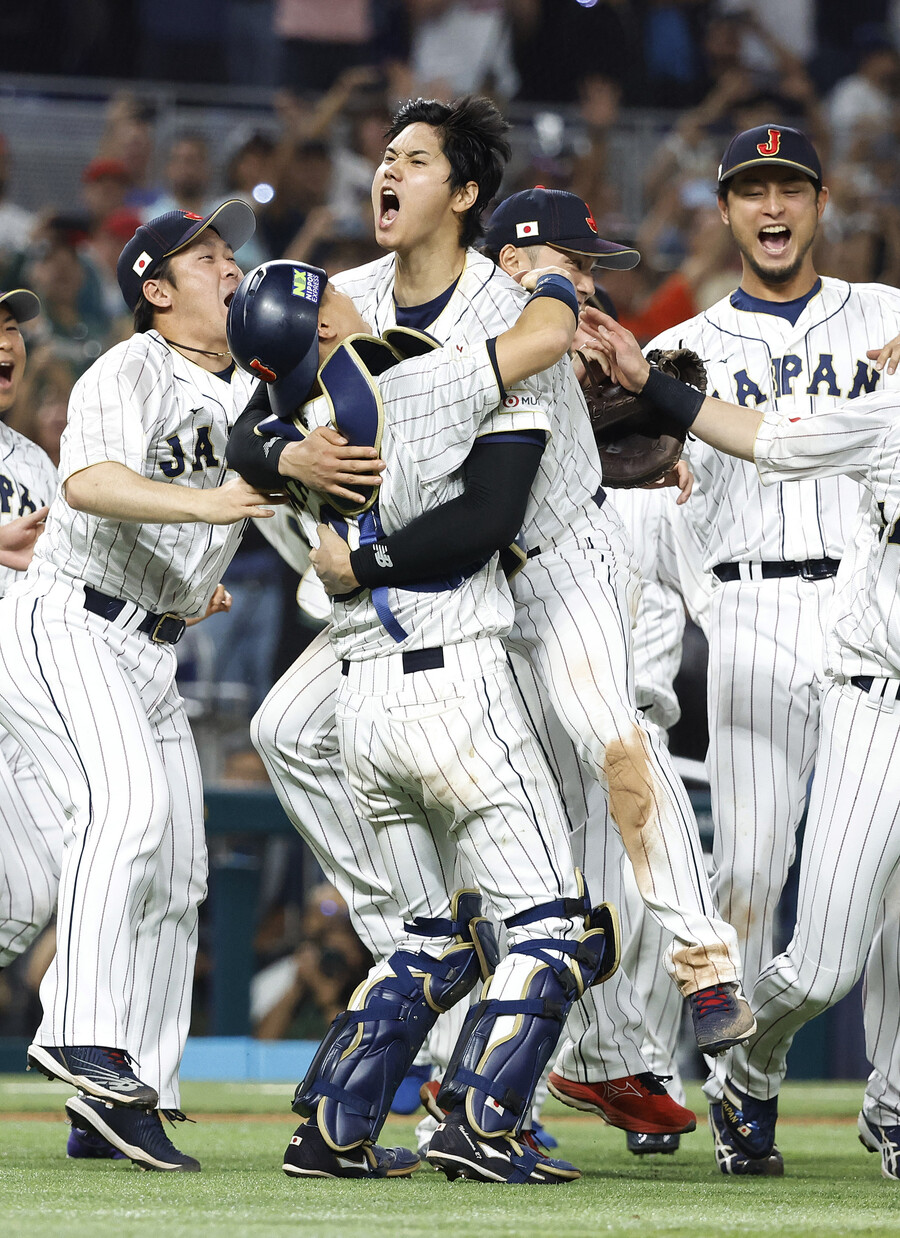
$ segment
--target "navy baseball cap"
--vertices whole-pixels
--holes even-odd
[[[738,134],[728,145],[718,171],[718,181],[720,185],[738,172],[751,167],[772,164],[794,168],[810,178],[819,189],[822,185],[822,171],[818,154],[808,137],[799,130],[785,126],[773,124],[758,126]]]
[[[0,305],[4,305],[19,324],[32,320],[41,313],[41,302],[35,293],[25,289],[16,289],[8,292],[0,292]]]
[[[182,210],[172,210],[140,226],[121,252],[117,264],[117,279],[126,303],[132,311],[140,300],[144,281],[153,276],[161,261],[189,245],[204,229],[211,228],[236,252],[255,232],[256,220],[252,208],[239,198],[224,202],[206,217]]]
[[[609,269],[631,269],[641,260],[637,250],[600,238],[590,207],[579,197],[567,191],[546,189],[539,186],[512,195],[499,204],[491,216],[485,238],[486,247],[497,254],[507,243],[517,247],[546,244],[575,253],[593,256],[596,264]]]

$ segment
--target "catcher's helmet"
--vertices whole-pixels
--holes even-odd
[[[263,264],[245,276],[235,293],[228,310],[227,335],[230,351],[240,367],[268,382],[272,409],[281,417],[291,417],[307,398],[318,368],[318,312],[327,280],[326,272],[318,268],[290,260],[274,260]]]

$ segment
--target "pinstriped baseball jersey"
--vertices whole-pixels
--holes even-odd
[[[248,376],[236,370],[228,382],[198,367],[167,346],[157,331],[148,331],[113,347],[78,380],[70,398],[68,423],[61,443],[60,481],[93,464],[113,461],[157,482],[208,489],[226,481],[225,448],[229,430],[248,401],[254,385]],[[169,611],[187,618],[202,614],[241,537],[243,524],[211,526],[205,523],[163,524],[121,522],[72,510],[60,495],[51,507],[44,536],[39,540],[34,561],[52,566],[58,573],[87,583],[106,594],[128,600],[152,612]]]
[[[552,410],[553,438],[547,443],[526,511],[523,533],[528,546],[536,546],[562,536],[601,485],[601,466],[582,395],[569,362],[565,358],[555,366],[523,384],[525,398],[510,392],[510,399],[523,398],[534,400],[537,410]],[[469,248],[464,269],[448,303],[427,331],[443,343],[454,344],[497,336],[515,323],[528,296],[488,258]],[[336,277],[333,283],[352,298],[361,314],[378,333],[395,324],[394,283],[394,255],[390,255]]]
[[[871,676],[879,678],[900,678],[900,420],[900,395],[893,391],[873,393],[829,413],[799,417],[790,408],[766,415],[755,444],[755,457],[761,480],[767,485],[785,478],[821,478],[845,472],[862,483],[864,497],[844,553],[826,623],[826,672],[836,677]]]
[[[0,422],[0,526],[29,514],[52,502],[57,492],[58,482],[56,470],[52,462],[42,448],[21,434]],[[0,566],[0,598],[4,595],[7,589],[21,574],[13,569]]]
[[[680,710],[673,682],[680,666],[685,607],[682,597],[682,574],[686,577],[685,589],[695,587],[700,582],[681,569],[676,530],[680,515],[670,491],[636,489],[613,490],[607,501],[613,504],[635,548],[640,579],[641,594],[633,633],[635,698],[644,715],[665,731],[678,721]]]
[[[837,279],[823,278],[821,289],[807,304],[794,325],[777,314],[751,312],[735,308],[727,297],[694,318],[659,335],[651,347],[692,347],[707,364],[710,394],[745,406],[778,409],[789,403],[817,413],[871,391],[900,384],[900,376],[878,375],[865,350],[882,344],[900,332],[900,292],[880,284],[852,285]],[[840,558],[848,538],[859,499],[858,488],[844,476],[805,480],[797,485],[760,488],[754,465],[724,455],[699,442],[688,442],[687,454],[698,481],[688,513],[705,548],[705,567],[723,563]]]
[[[385,410],[381,454],[386,466],[376,508],[386,535],[406,526],[417,516],[458,496],[465,490],[461,470],[476,437],[501,430],[550,429],[547,415],[522,396],[514,406],[500,405],[501,394],[484,340],[473,346],[458,342],[425,356],[402,362],[381,375],[378,381]],[[400,649],[429,648],[508,632],[512,619],[512,601],[496,557],[451,591],[427,592],[391,588],[388,592],[390,611],[409,636],[399,644],[383,626],[367,589],[349,602],[334,602],[331,638],[337,657],[357,660]],[[309,428],[331,423],[331,411],[324,396],[304,406]],[[358,525],[347,523],[351,547],[359,543]],[[447,403],[447,392],[452,392],[452,403]]]

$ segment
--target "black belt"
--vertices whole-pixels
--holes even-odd
[[[870,676],[853,676],[850,681],[851,683],[862,691],[868,693],[873,686],[874,678]]]
[[[601,485],[592,497],[590,501],[595,503],[598,508],[602,508],[607,498],[606,492]],[[527,559],[534,558],[542,553],[542,547],[539,545],[529,549],[526,554]]]
[[[840,565],[840,560],[829,558],[801,562],[791,561],[767,562],[749,565],[734,563],[716,564],[712,570],[716,577],[723,582],[731,582],[741,580],[741,566],[749,566],[760,569],[761,578],[768,579],[798,576],[806,580],[817,580],[833,577],[837,572]]]
[[[135,630],[147,634],[154,642],[172,644],[177,643],[183,635],[186,625],[185,621],[170,613],[154,614],[148,612]],[[111,622],[116,619],[128,603],[124,600],[106,595],[90,586],[84,585],[85,609]]]
[[[402,665],[404,674],[410,674],[418,671],[444,668],[444,653],[442,647],[432,647],[416,650],[407,651],[402,653]],[[341,673],[345,676],[349,675],[351,662],[345,658],[341,665]]]

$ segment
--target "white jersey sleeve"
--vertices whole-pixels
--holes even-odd
[[[31,440],[0,422],[0,525],[4,525],[50,504],[59,489],[56,469],[46,452]],[[4,595],[8,587],[21,577],[22,573],[0,566],[0,598]]]
[[[226,378],[204,370],[170,348],[156,331],[136,334],[101,357],[77,382],[70,397],[68,425],[62,439],[60,470],[62,480],[92,465],[112,461],[158,483],[209,489],[232,477],[224,459],[229,431],[249,400],[254,381],[237,369]],[[186,618],[202,614],[239,541],[244,524],[212,526],[201,522],[158,524],[120,521],[73,510],[60,494],[52,505],[45,533],[37,544],[34,563],[83,582],[108,595],[130,601],[152,612],[170,612]]]
[[[848,470],[862,482],[862,502],[837,575],[835,593],[825,624],[826,673],[843,680],[860,676],[900,678],[900,409],[900,395],[895,392],[876,392],[840,409],[812,418],[767,414],[756,438],[755,457],[764,483],[781,478],[817,478]]]

